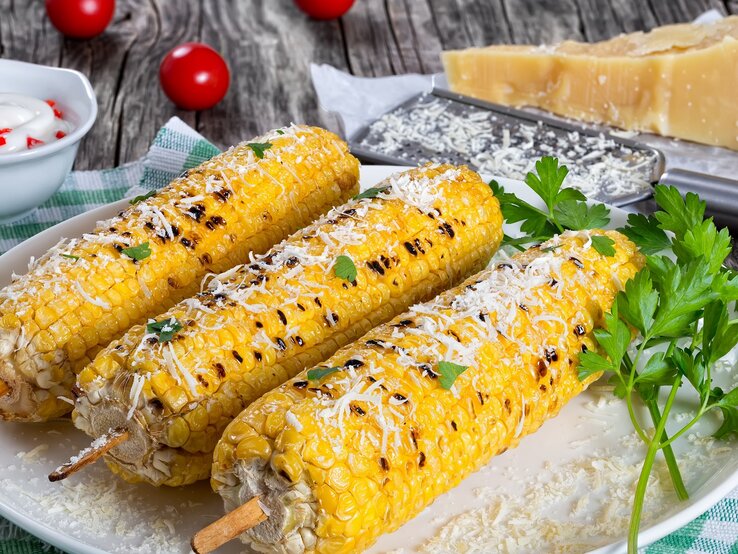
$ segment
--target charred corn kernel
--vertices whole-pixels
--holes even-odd
[[[0,419],[38,421],[67,414],[73,406],[57,397],[70,397],[75,377],[100,348],[121,335],[133,324],[141,323],[196,292],[204,275],[220,272],[249,259],[249,253],[260,253],[352,195],[358,191],[358,161],[349,154],[346,144],[328,131],[305,126],[294,126],[253,140],[272,145],[260,159],[246,142],[189,171],[162,190],[99,225],[94,233],[60,243],[30,268],[29,272],[0,291],[0,378],[10,386],[11,393],[0,398]],[[126,254],[126,249],[148,244],[151,254],[138,260]],[[48,365],[63,368],[59,378],[44,380],[40,374]],[[43,415],[39,408],[42,390],[55,390],[52,400],[44,400]]]
[[[118,459],[113,452],[105,459],[110,465],[123,464],[127,472],[155,485],[188,482],[209,476],[211,460],[190,458],[191,444],[168,443],[167,428],[172,422],[203,405],[210,412],[218,404],[222,417],[204,429],[216,443],[229,421],[260,396],[309,366],[320,363],[341,347],[415,303],[430,298],[485,266],[502,237],[499,203],[479,176],[465,167],[431,165],[398,174],[378,185],[375,197],[357,198],[334,210],[248,264],[208,279],[204,291],[159,316],[158,321],[178,321],[181,327],[166,344],[159,343],[138,326],[100,353],[89,368],[104,370],[112,356],[122,364],[117,374],[86,382],[73,417],[77,426],[94,437],[106,432],[116,418],[129,427],[141,421],[154,422],[135,436],[146,436],[145,449],[135,461]],[[253,432],[275,437],[290,423],[279,409]],[[183,476],[150,464],[151,452],[164,451],[166,460],[179,460],[187,475]],[[332,464],[331,452],[322,445],[315,452],[309,443],[301,445],[305,456],[316,464]],[[304,381],[278,397],[283,406],[288,406],[311,385]],[[450,253],[433,266],[425,257],[437,247]],[[130,419],[126,419],[127,407],[139,397],[143,400]],[[185,391],[186,399],[179,394],[173,403],[169,388]],[[233,437],[248,437],[234,425]],[[152,388],[142,388],[140,383],[151,382]]]
[[[300,433],[305,441],[300,456],[306,469],[288,481],[275,479],[274,464],[254,464],[254,457],[220,455],[239,446],[227,427],[214,458],[211,484],[224,498],[227,511],[258,494],[271,514],[269,530],[259,525],[241,536],[256,551],[331,553],[363,551],[383,533],[396,529],[499,452],[515,446],[523,436],[533,432],[596,377],[580,383],[576,373],[582,343],[590,339],[594,325],[609,310],[620,287],[640,269],[644,261],[631,242],[615,231],[568,232],[537,249],[532,249],[478,275],[426,304],[420,304],[340,350],[323,364],[340,370],[310,381],[306,371],[255,401],[230,424],[239,428],[249,425],[273,446],[271,461],[298,451],[288,449],[282,435]],[[591,236],[605,234],[614,241],[615,255],[607,258],[591,247]],[[282,412],[287,425],[276,433],[262,422]],[[279,524],[296,514],[308,513],[300,527]],[[464,370],[454,379],[448,374],[448,362]],[[308,543],[302,541],[303,536],[316,537]],[[578,327],[587,321],[586,333]],[[309,380],[308,387],[295,386]],[[283,402],[287,393],[293,401]]]

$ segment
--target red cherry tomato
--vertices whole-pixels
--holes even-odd
[[[66,36],[79,39],[89,39],[102,33],[111,21],[115,10],[115,0],[46,0],[46,8],[47,14],[52,23],[60,32]]]
[[[217,51],[206,44],[191,42],[176,47],[167,54],[160,65],[159,76],[162,88],[171,101],[180,108],[188,110],[202,110],[211,108],[223,99],[228,89],[230,80],[230,73],[226,63]]]
[[[320,20],[326,20],[335,19],[340,17],[347,13],[354,3],[354,0],[295,0],[296,5],[304,12],[311,17]]]

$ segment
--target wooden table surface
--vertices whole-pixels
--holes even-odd
[[[688,21],[711,7],[725,13],[738,13],[738,0],[358,0],[351,11],[340,20],[325,22],[309,20],[288,0],[118,0],[114,20],[103,35],[87,42],[64,39],[47,21],[43,0],[0,0],[0,53],[2,57],[76,69],[86,74],[94,86],[99,104],[98,120],[81,147],[76,167],[82,169],[111,167],[143,156],[156,131],[175,114],[220,146],[227,146],[291,121],[325,125],[336,130],[336,122],[320,112],[308,74],[309,63],[327,63],[360,76],[378,76],[413,72],[430,73],[441,71],[439,52],[446,49],[498,43],[543,43],[568,38],[592,41],[668,23]],[[195,40],[209,43],[224,55],[232,70],[232,83],[226,99],[214,109],[198,113],[178,111],[160,91],[157,73],[161,58],[178,43]]]

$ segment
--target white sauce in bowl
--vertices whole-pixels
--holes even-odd
[[[62,112],[57,109],[53,101],[45,101],[29,96],[11,93],[0,93],[0,155],[12,153],[38,147],[62,138],[71,131],[72,127],[68,121],[64,120]]]

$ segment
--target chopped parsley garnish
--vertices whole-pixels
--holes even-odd
[[[247,146],[253,151],[257,158],[264,159],[265,151],[269,149],[273,146],[271,143],[248,143]]]
[[[175,334],[184,327],[175,317],[160,321],[151,321],[147,323],[146,330],[148,334],[153,334],[157,335],[159,343],[165,343],[171,341]]]
[[[151,253],[149,242],[145,242],[137,246],[134,246],[122,249],[121,253],[136,261],[141,261],[149,257]]]
[[[521,223],[521,230],[525,237],[515,238],[505,237],[502,242],[522,250],[525,244],[542,242],[566,230],[582,230],[603,227],[609,223],[609,209],[602,204],[588,204],[584,195],[578,190],[562,186],[568,173],[566,166],[559,166],[558,159],[551,157],[544,157],[535,164],[536,172],[529,172],[525,179],[526,184],[544,201],[545,209],[537,208],[513,194],[505,192],[504,188],[496,181],[491,181],[490,186],[500,202],[503,215],[507,223]],[[603,251],[597,250],[604,255],[609,251],[602,240],[599,244]]]
[[[437,366],[437,372],[439,376],[439,383],[443,389],[450,390],[459,376],[468,369],[468,366],[461,365],[446,361],[440,361]]]
[[[351,282],[355,281],[357,276],[357,268],[351,258],[345,255],[339,255],[336,259],[333,269],[336,276]]]
[[[387,190],[390,187],[385,186],[381,187],[373,187],[366,190],[358,194],[353,197],[354,200],[363,199],[370,199],[375,198],[381,193]]]
[[[154,190],[147,193],[143,195],[140,195],[135,197],[129,201],[129,204],[134,205],[138,203],[146,200],[154,196],[155,196],[156,192],[158,192]]]
[[[61,255],[62,257],[76,261],[80,259],[80,256],[73,255],[69,254],[66,254],[62,253]]]
[[[308,380],[313,381],[317,381],[329,375],[339,371],[343,368],[339,367],[329,367],[327,368],[316,368],[308,370],[307,375]]]
[[[593,247],[596,251],[604,256],[611,257],[615,255],[614,240],[606,236],[600,235],[595,235],[591,237]]]

